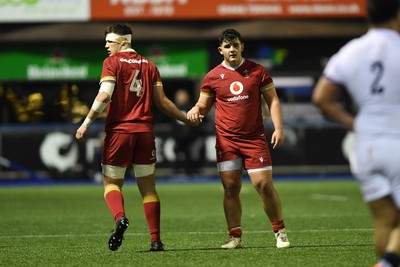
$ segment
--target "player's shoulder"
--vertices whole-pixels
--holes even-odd
[[[115,60],[116,59],[116,55],[114,54],[112,55],[111,55],[107,57],[103,60],[104,64],[106,62],[111,62]]]
[[[157,68],[156,64],[151,60],[135,51],[134,51],[126,54],[133,62],[137,64],[143,66],[141,67],[146,66],[150,68]]]
[[[269,70],[264,66],[252,60],[246,59],[245,60],[242,66],[240,67],[250,72],[255,73],[261,74],[264,75],[269,75]]]
[[[149,68],[153,68],[157,69],[157,67],[155,63],[150,59],[140,54],[136,53],[137,60],[142,64],[146,64]]]
[[[219,64],[213,68],[205,75],[205,79],[211,79],[217,77],[219,77],[224,70],[224,66],[223,68],[222,64]]]
[[[149,63],[147,64],[152,64],[154,65],[153,61],[146,57],[136,52],[135,54],[134,52],[135,57],[136,57],[144,62]]]
[[[339,49],[338,54],[340,54],[346,57],[350,55],[367,53],[376,43],[376,40],[375,31],[369,31],[365,33],[365,34],[350,40],[346,43]]]
[[[263,66],[256,62],[252,60],[245,58],[243,64],[244,65],[251,66],[255,66],[259,67],[257,66],[263,67]]]
[[[117,53],[115,54],[110,55],[106,58],[105,58],[103,62],[112,63],[113,63],[124,61],[120,59],[125,58],[126,58],[126,53]]]

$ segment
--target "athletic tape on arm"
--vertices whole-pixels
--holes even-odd
[[[97,100],[94,100],[93,104],[91,108],[93,110],[96,112],[101,114],[103,112],[107,105],[107,103],[104,103]]]
[[[110,81],[102,81],[100,87],[99,92],[100,92],[106,93],[111,97],[114,91],[115,85],[115,83]]]
[[[86,117],[83,123],[81,123],[87,127],[89,127],[92,123],[93,122],[90,118]]]

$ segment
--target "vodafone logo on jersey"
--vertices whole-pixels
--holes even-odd
[[[243,89],[243,84],[240,82],[234,81],[236,82],[234,82],[230,85],[230,89],[231,93],[235,95],[240,95],[238,94],[242,93]]]
[[[232,83],[231,82],[230,88],[229,86],[230,92],[234,95],[236,95],[233,97],[228,99],[229,102],[242,100],[250,98],[249,97],[249,95],[242,96],[240,95],[243,91],[243,84],[240,82],[236,81]]]

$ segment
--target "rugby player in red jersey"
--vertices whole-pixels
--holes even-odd
[[[268,105],[274,128],[271,140],[274,149],[280,147],[284,141],[284,137],[281,105],[273,81],[266,68],[242,57],[244,46],[240,33],[233,29],[226,29],[220,34],[218,51],[224,57],[223,62],[209,72],[205,77],[202,84],[201,91],[198,101],[195,105],[187,114],[188,119],[197,124],[201,122],[203,117],[208,114],[211,108],[215,102],[216,148],[217,166],[224,191],[224,208],[229,234],[228,241],[221,247],[227,249],[241,248],[242,243],[242,232],[241,219],[242,211],[240,197],[243,169],[247,170],[252,183],[260,196],[263,208],[269,219],[276,239],[276,247],[281,248],[287,248],[291,246],[287,236],[282,213],[281,200],[273,184],[272,175],[272,164],[264,127],[262,115],[262,96]]]
[[[122,243],[124,233],[129,224],[125,211],[122,190],[126,170],[128,166],[132,166],[135,174],[137,184],[142,198],[145,215],[151,236],[150,251],[164,251],[160,236],[160,203],[155,184],[155,169],[156,157],[155,138],[153,132],[153,123],[152,102],[156,105],[161,111],[173,118],[194,126],[181,111],[165,95],[161,78],[158,69],[153,63],[136,52],[131,46],[132,32],[129,26],[124,24],[114,24],[105,29],[105,44],[109,57],[104,60],[100,82],[100,89],[86,118],[76,133],[76,138],[82,141],[92,122],[107,108],[107,115],[105,123],[105,136],[102,155],[102,169],[105,200],[116,222],[116,227],[109,240],[109,249],[114,251],[118,249]]]

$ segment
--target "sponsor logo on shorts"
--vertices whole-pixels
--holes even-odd
[[[154,148],[151,153],[151,155],[150,160],[154,160],[156,157],[156,151]]]

